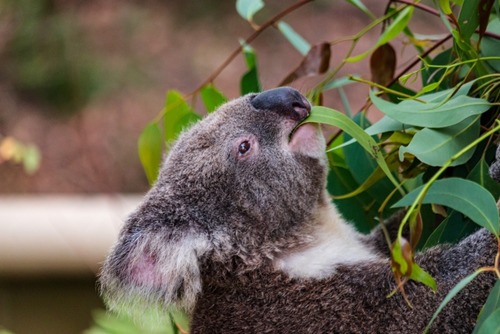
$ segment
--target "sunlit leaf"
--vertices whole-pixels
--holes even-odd
[[[221,105],[227,102],[227,98],[218,90],[212,85],[208,85],[204,87],[203,87],[200,92],[202,100],[208,112],[210,113],[214,111]]]
[[[150,123],[145,127],[138,140],[138,149],[139,157],[146,174],[148,180],[150,184],[153,184],[157,178],[162,158],[162,138],[160,129],[156,123]]]
[[[301,54],[305,56],[309,51],[311,49],[311,45],[301,36],[288,24],[282,21],[277,24],[278,29],[287,39]]]
[[[435,181],[430,188],[423,200],[424,204],[434,203],[446,206],[464,214],[477,224],[486,228],[498,237],[500,231],[498,211],[495,200],[489,192],[475,182],[460,178],[447,178]],[[411,205],[416,199],[423,187],[422,185],[409,193],[396,203],[392,207],[402,207]]]
[[[307,54],[303,59],[299,66],[288,75],[280,84],[280,86],[286,85],[294,81],[299,78],[307,76],[311,76],[320,74],[324,73],[328,70],[330,59],[331,52],[330,51],[330,43],[323,43],[318,45],[313,46]]]
[[[184,99],[181,93],[174,90],[167,91],[166,101],[164,109],[164,121],[165,139],[167,143],[169,143],[175,140],[182,130],[187,128],[202,118],[194,112]]]
[[[241,17],[248,21],[252,21],[254,15],[264,7],[264,2],[261,0],[237,0],[236,3],[236,7],[237,11]]]
[[[433,315],[431,319],[426,327],[423,333],[427,333],[431,327],[432,324],[444,307],[466,286],[472,281],[482,272],[478,271],[477,271],[472,274],[468,276],[463,279],[452,289],[450,291],[441,303],[438,308]]]
[[[437,287],[436,281],[435,281],[433,277],[421,268],[418,264],[414,263],[413,262],[411,275],[408,277],[411,279],[418,282],[422,283],[436,291]]]
[[[498,308],[491,314],[485,319],[477,333],[480,334],[500,334],[500,308]]]
[[[479,118],[473,116],[457,124],[444,128],[435,129],[425,128],[417,132],[408,146],[401,146],[399,150],[400,161],[404,161],[404,154],[409,153],[415,156],[421,161],[431,166],[442,166],[452,157],[460,151],[472,141],[478,137],[480,129]],[[451,166],[459,165],[468,161],[474,153],[474,149],[471,149],[452,162]]]
[[[439,5],[444,14],[448,15],[452,13],[451,7],[450,5],[450,1],[448,0],[438,0]]]

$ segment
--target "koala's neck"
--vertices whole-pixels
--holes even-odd
[[[297,249],[293,249],[284,254],[274,261],[274,267],[286,273],[291,277],[321,279],[329,276],[335,273],[336,268],[340,265],[346,265],[375,260],[380,257],[361,241],[362,235],[346,222],[338,212],[336,208],[333,204],[329,203],[320,206],[315,214],[311,241]]]

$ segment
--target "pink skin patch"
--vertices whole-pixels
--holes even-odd
[[[155,254],[142,254],[140,258],[135,261],[131,265],[130,271],[130,275],[134,281],[141,285],[156,286],[160,286],[161,282],[161,276],[158,272],[157,268],[157,260]]]
[[[288,145],[290,150],[294,152],[299,152],[311,156],[316,156],[324,154],[325,147],[325,143],[319,124],[307,123],[302,125],[294,132]]]

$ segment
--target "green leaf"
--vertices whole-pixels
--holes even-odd
[[[412,266],[412,270],[411,274],[409,278],[413,280],[424,284],[431,288],[435,291],[437,290],[437,286],[435,281],[433,277],[422,269],[422,268],[415,263],[413,263]]]
[[[497,279],[496,283],[490,292],[487,300],[480,314],[474,330],[473,334],[486,333],[484,334],[496,333],[496,334],[500,333],[500,279]],[[490,327],[489,322],[491,317],[497,317],[497,321],[495,327]]]
[[[39,149],[34,145],[27,145],[24,147],[23,154],[23,159],[22,159],[25,172],[30,175],[34,174],[38,169],[40,165],[41,161],[41,155]]]
[[[416,133],[408,146],[401,146],[399,150],[399,156],[401,161],[403,161],[405,152],[413,155],[423,162],[431,166],[443,166],[448,160],[478,137],[480,129],[479,118],[473,116],[464,120],[459,123],[445,128],[435,129],[425,128]],[[452,162],[451,166],[456,166],[467,162],[473,154],[475,150],[471,149]]]
[[[356,123],[346,116],[338,111],[324,107],[316,106],[312,108],[310,116],[305,120],[306,124],[310,122],[315,123],[321,123],[335,126],[341,129],[357,140],[360,145],[373,157],[392,183],[399,188],[399,184],[392,174],[377,144],[374,139],[363,131]]]
[[[419,98],[422,102],[415,100],[406,100],[396,104],[384,100],[376,96],[374,92],[370,92],[370,97],[372,101],[379,110],[390,117],[402,123],[423,127],[439,128],[446,127],[456,124],[471,116],[480,114],[488,110],[492,105],[485,99],[470,97],[466,95],[470,89],[473,82],[463,85],[452,98],[446,99],[454,92],[454,88],[444,91],[420,96]]]
[[[423,200],[422,204],[438,204],[447,206],[464,214],[477,224],[486,228],[498,237],[500,231],[498,211],[495,200],[491,194],[481,186],[474,182],[460,178],[448,178],[435,181],[431,186]],[[411,205],[415,200],[424,186],[421,186],[409,193],[396,203],[392,207],[402,207]]]
[[[253,16],[264,7],[264,2],[261,0],[237,0],[236,3],[236,7],[237,11],[241,17],[248,21],[252,21],[253,20]]]
[[[371,204],[374,200],[368,193],[362,193],[354,197],[339,200],[333,199],[336,206],[346,220],[353,223],[360,232],[367,233],[374,227],[374,222],[373,217],[377,215],[377,212]],[[331,165],[329,170],[327,186],[328,191],[332,196],[341,195],[352,191],[359,186],[349,170],[347,168],[335,165]]]
[[[212,85],[208,85],[204,87],[203,87],[200,93],[201,93],[201,97],[204,104],[206,108],[208,113],[215,111],[218,107],[226,102],[227,102],[227,98],[218,90]]]
[[[376,17],[363,3],[359,0],[347,0],[347,2],[353,5],[364,13],[368,16],[373,20],[377,19],[376,18]]]
[[[258,74],[257,65],[257,59],[256,54],[252,47],[248,45],[244,44],[242,49],[248,69],[249,69],[242,77],[240,83],[240,87],[241,95],[243,95],[254,92],[259,92],[262,90]]]
[[[370,154],[358,143],[344,147],[345,159],[349,169],[358,183],[363,187],[367,187],[366,190],[373,198],[378,199],[377,203],[381,205],[383,201],[392,191],[394,187],[389,180],[385,178],[385,172],[380,168],[376,168],[378,167],[377,163]],[[364,117],[362,113],[357,113],[352,120],[362,128],[370,125],[369,121]],[[347,142],[353,137],[347,133],[343,133],[344,140]],[[394,195],[393,201],[398,198]],[[375,138],[372,137],[375,143]]]
[[[167,143],[174,141],[178,136],[180,132],[202,118],[194,112],[184,99],[181,93],[172,89],[167,94],[166,102],[164,110],[164,119],[165,139]]]
[[[288,24],[280,20],[277,25],[278,29],[296,49],[304,56],[308,53],[312,46],[301,36]]]
[[[500,334],[500,308],[498,308],[486,319],[485,320],[478,332],[478,334]]]
[[[155,123],[150,123],[145,127],[138,140],[138,151],[140,160],[146,174],[148,180],[151,185],[154,183],[157,178],[162,158],[162,141],[160,127]]]
[[[438,0],[439,5],[443,13],[447,15],[451,14],[452,12],[449,0]]]
[[[356,62],[362,60],[380,46],[387,43],[393,39],[406,28],[412,16],[414,10],[414,6],[408,6],[402,10],[385,30],[379,38],[375,45],[367,51],[357,56],[347,58],[346,61],[349,62]]]
[[[479,4],[481,0],[468,0],[464,2],[458,17],[458,22],[462,37],[468,40],[470,39],[475,31],[479,25],[479,17],[478,12]]]
[[[439,244],[448,243],[453,244],[458,242],[466,236],[471,234],[479,228],[477,224],[466,218],[460,213],[456,211],[452,210],[452,211],[445,220],[441,222],[438,226],[431,234],[427,239],[423,248],[426,249],[434,246]]]
[[[480,45],[481,54],[485,57],[497,57],[497,59],[491,59],[484,62],[492,69],[491,72],[496,73],[500,72],[500,59],[498,59],[498,55],[499,41],[495,38],[484,36],[481,40],[481,47]],[[500,34],[500,18],[496,17],[490,21],[486,31],[497,34]]]
[[[432,324],[444,307],[466,286],[473,280],[481,273],[481,271],[477,271],[472,274],[468,276],[463,279],[452,289],[450,291],[441,303],[429,322],[424,331],[424,334],[428,332]]]
[[[500,184],[492,179],[489,173],[489,167],[483,156],[477,164],[467,176],[467,180],[468,179],[477,183],[482,186],[492,194],[494,198],[500,198]]]

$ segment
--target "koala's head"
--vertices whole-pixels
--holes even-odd
[[[257,94],[250,94],[229,102],[181,135],[165,160],[157,182],[147,195],[138,209],[130,216],[122,230],[117,244],[105,263],[101,276],[101,287],[107,303],[114,309],[139,303],[182,306],[188,309],[192,307],[201,288],[201,269],[204,264],[212,262],[232,264],[238,263],[240,267],[254,268],[261,265],[300,240],[311,229],[309,225],[316,208],[326,201],[324,193],[326,166],[324,139],[317,125],[307,124],[297,127],[310,113],[310,104],[300,93],[290,88],[280,88]]]

